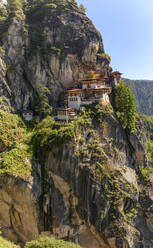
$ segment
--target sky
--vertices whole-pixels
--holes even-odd
[[[111,56],[111,65],[114,70],[118,70],[122,72],[124,77],[132,79],[148,79],[153,80],[153,0],[77,0],[78,4],[83,3],[87,10],[86,14],[92,21],[95,26],[100,32],[102,36],[104,45],[105,52]]]

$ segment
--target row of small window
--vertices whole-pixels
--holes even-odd
[[[62,115],[67,116],[69,114],[67,112],[63,111],[62,113],[62,111],[58,113],[58,115]]]
[[[69,101],[77,101],[77,98],[69,98]]]

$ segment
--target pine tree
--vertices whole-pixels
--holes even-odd
[[[48,97],[50,94],[50,92],[48,88],[42,84],[38,84],[40,85],[37,87],[38,95],[39,93],[38,103],[36,104],[35,111],[39,113],[39,115],[43,118],[49,115],[50,115],[51,111],[52,111],[52,107],[50,106]]]
[[[123,82],[125,81],[121,81],[121,83],[116,86],[115,89],[115,99],[117,114],[123,126],[123,128],[127,129],[127,131],[132,132],[135,130],[136,114],[136,105],[134,96],[130,88]]]

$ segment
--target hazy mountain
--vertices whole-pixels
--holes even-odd
[[[153,115],[153,81],[149,80],[137,80],[125,79],[124,77],[124,80],[131,88],[135,96],[137,104],[137,110],[147,115]]]

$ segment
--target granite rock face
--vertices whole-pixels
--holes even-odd
[[[1,93],[9,98],[17,109],[31,109],[35,110],[36,101],[40,96],[39,85],[45,85],[50,90],[49,102],[54,106],[57,104],[58,98],[61,92],[68,87],[72,86],[77,79],[87,71],[96,69],[104,73],[110,71],[109,62],[105,56],[104,49],[101,36],[86,15],[80,12],[78,8],[69,2],[63,0],[61,1],[53,1],[50,5],[47,1],[37,4],[32,1],[28,2],[19,9],[10,11],[8,3],[7,9],[8,11],[8,17],[0,24],[0,42],[5,52],[1,54],[0,65],[1,69],[0,76],[0,87]]]
[[[37,192],[35,186],[35,193],[33,190],[35,184],[32,179],[28,182],[23,181],[25,180],[15,178],[7,175],[8,176],[1,176],[0,181],[0,222],[2,229],[4,237],[8,238],[16,243],[21,242],[23,243],[29,240],[34,239],[39,232],[39,210],[38,205],[36,201],[37,197]]]
[[[141,143],[136,136],[134,141],[126,135],[124,131],[114,116],[111,115],[106,118],[101,126],[90,135],[90,129],[83,130],[84,143],[80,147],[69,144],[58,147],[53,147],[46,155],[43,167],[45,171],[45,180],[52,185],[48,191],[48,193],[43,200],[43,204],[42,213],[46,220],[43,227],[53,232],[56,237],[65,238],[77,242],[84,247],[90,248],[95,247],[99,248],[102,247],[126,247],[130,248],[141,247],[152,247],[153,234],[152,229],[153,222],[152,215],[152,181],[149,186],[145,186],[144,180],[140,181],[139,168],[143,160],[144,164],[146,160],[145,148],[143,144],[146,141],[144,136]],[[100,169],[97,161],[92,165],[91,158],[91,151],[88,144],[94,144],[95,140],[99,140],[98,148],[103,150],[101,157],[103,165]],[[83,149],[86,152],[82,155],[75,157],[79,150],[81,153]]]
[[[24,243],[34,238],[39,233],[53,234],[55,237],[73,241],[87,248],[153,248],[153,175],[147,171],[147,164],[145,144],[145,136],[143,128],[137,133],[128,135],[122,127],[111,107],[109,112],[96,122],[92,118],[89,123],[78,127],[75,137],[69,142],[65,142],[58,145],[54,144],[42,153],[38,142],[33,167],[34,174],[26,180],[7,175],[0,178],[0,223],[4,235],[11,240]],[[37,104],[41,99],[41,84],[49,90],[49,100],[51,105],[57,106],[59,95],[68,87],[72,86],[76,80],[90,70],[97,70],[104,74],[110,72],[109,62],[105,54],[101,36],[87,17],[74,5],[67,1],[58,0],[53,2],[43,1],[38,4],[33,1],[24,1],[23,7],[12,7],[9,0],[7,7],[3,3],[3,17],[0,21],[0,95],[8,97],[8,102],[18,110],[29,109],[36,111]],[[4,144],[0,142],[0,153],[5,150]]]
[[[152,247],[153,243],[153,194],[152,190],[153,184],[153,176],[148,169],[145,148],[145,137],[143,130],[129,136],[122,127],[111,107],[110,111],[97,121],[92,118],[78,125],[74,137],[69,141],[54,143],[50,146],[48,146],[51,139],[50,135],[45,137],[47,146],[43,146],[38,142],[36,143],[33,170],[33,176],[24,179],[16,178],[12,176],[5,175],[0,178],[0,223],[4,235],[12,241],[25,243],[27,241],[34,238],[38,233],[52,234],[56,237],[75,242],[87,248],[116,247],[141,248]]]

